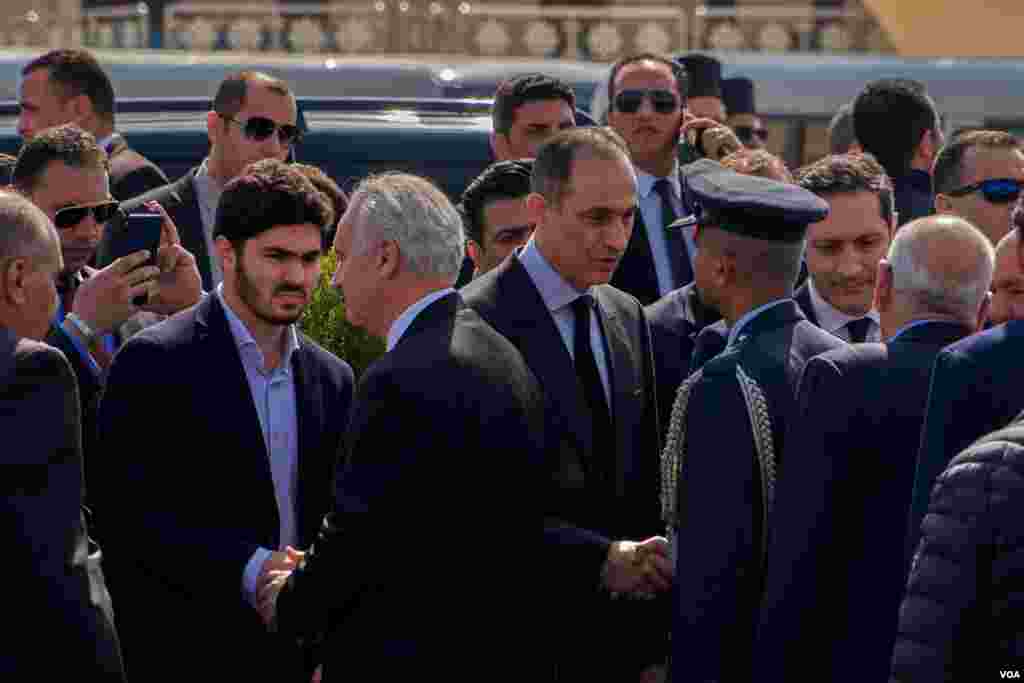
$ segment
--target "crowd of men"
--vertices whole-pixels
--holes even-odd
[[[0,429],[4,468],[1,523],[12,548],[12,586],[23,604],[0,655],[3,680],[62,679],[65,671],[99,680],[323,680],[781,681],[992,680],[1024,659],[1019,585],[1024,491],[1024,428],[1014,355],[1024,333],[1024,154],[1020,140],[1002,131],[970,130],[943,137],[940,114],[922,83],[899,79],[872,80],[830,124],[831,154],[795,170],[764,149],[768,134],[749,79],[721,79],[721,63],[707,56],[629,55],[609,68],[601,126],[575,127],[573,88],[540,72],[500,84],[493,107],[493,162],[454,203],[429,180],[399,172],[362,178],[349,197],[319,169],[287,162],[301,133],[289,84],[257,71],[237,73],[218,85],[207,120],[210,153],[177,181],[129,148],[116,129],[114,88],[96,60],[83,50],[56,50],[29,62],[19,83],[21,150],[8,164],[10,185],[0,190]],[[296,327],[320,280],[321,256],[330,248],[349,322],[386,341],[386,352],[360,376]],[[117,257],[117,241],[138,212],[160,216],[160,246]]]

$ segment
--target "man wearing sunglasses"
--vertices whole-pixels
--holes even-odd
[[[157,255],[158,266],[143,265],[150,257],[142,251],[124,256],[100,271],[87,266],[94,255],[105,223],[117,212],[117,203],[109,196],[108,158],[92,136],[73,124],[43,130],[23,146],[13,172],[13,186],[47,214],[57,228],[63,257],[63,268],[57,278],[58,309],[46,341],[65,352],[77,376],[82,407],[84,445],[87,458],[94,452],[95,413],[106,367],[121,341],[121,325],[141,311],[132,300],[146,294],[149,298],[144,310],[158,314],[170,314],[194,304],[202,293],[193,257],[178,244],[174,225],[165,220],[164,237]]]
[[[722,80],[722,87],[723,100],[728,113],[727,124],[735,133],[744,146],[749,149],[765,149],[768,137],[768,130],[764,122],[756,112],[754,90],[754,83],[750,78],[738,77]]]
[[[1024,156],[1019,147],[1019,139],[1005,132],[989,130],[976,130],[957,136],[939,152],[933,167],[936,212],[961,216],[983,232],[994,246],[1011,230],[1011,214],[1024,182]]]
[[[641,54],[620,59],[610,70],[608,89],[611,104],[607,116],[608,124],[626,140],[637,176],[639,209],[627,249],[610,283],[633,295],[645,306],[693,280],[692,259],[695,252],[691,232],[669,228],[678,218],[691,213],[684,205],[677,155],[677,147],[684,115],[687,78],[681,66],[672,60],[655,54]]]
[[[251,163],[265,159],[285,160],[293,146],[300,140],[295,99],[287,85],[281,80],[259,72],[245,71],[227,77],[219,86],[206,122],[211,146],[208,157],[180,179],[126,203],[123,212],[128,214],[152,200],[163,206],[180,231],[183,247],[195,255],[204,290],[211,291],[224,279],[215,255],[212,233],[218,200],[225,185]],[[106,247],[101,249],[100,263],[108,262]],[[108,235],[117,227],[112,225]]]

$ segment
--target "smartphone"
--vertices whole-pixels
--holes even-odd
[[[148,250],[151,255],[141,266],[157,266],[157,254],[160,244],[162,230],[163,218],[160,214],[146,213],[132,213],[120,222],[111,238],[110,259],[112,261],[141,250]],[[149,296],[144,294],[134,298],[133,303],[137,306],[145,305]]]
[[[684,138],[679,146],[679,157],[680,163],[685,164],[692,163],[707,156],[702,144],[702,135],[705,129],[697,129],[689,132]]]

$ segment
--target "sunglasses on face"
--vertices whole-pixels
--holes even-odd
[[[302,133],[297,126],[290,124],[278,124],[268,117],[252,117],[243,122],[233,117],[221,114],[222,118],[240,126],[244,135],[249,139],[259,142],[264,141],[276,132],[282,145],[290,146],[301,142]]]
[[[629,89],[617,93],[615,97],[615,109],[623,113],[632,114],[637,112],[640,108],[644,99],[649,98],[654,111],[659,114],[669,114],[675,112],[679,107],[679,101],[676,95],[669,90],[661,89]]]
[[[749,144],[756,138],[762,143],[766,142],[769,134],[767,128],[757,128],[749,126],[736,126],[733,130],[741,142],[745,144]]]
[[[987,202],[997,204],[1002,204],[1017,200],[1023,186],[1019,180],[1008,178],[988,179],[952,190],[946,193],[950,196],[963,196],[980,191]]]
[[[91,213],[97,224],[104,224],[113,218],[119,207],[119,203],[115,201],[111,201],[87,206],[69,206],[57,210],[54,217],[54,225],[60,229],[69,229],[78,225]]]

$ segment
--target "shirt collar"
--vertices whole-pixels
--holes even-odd
[[[763,312],[775,306],[791,300],[790,298],[783,298],[769,302],[747,312],[730,328],[727,342],[727,346],[732,346],[737,339],[743,328],[757,316]]]
[[[392,324],[387,335],[386,350],[391,351],[396,345],[420,312],[436,301],[455,292],[454,288],[449,287],[432,292],[405,309]]]
[[[637,180],[638,194],[640,198],[645,199],[650,196],[657,181],[662,180],[662,178],[652,175],[636,167],[635,170]],[[664,178],[668,181],[671,191],[675,199],[680,199],[681,195],[681,185],[678,170],[678,165],[675,165],[671,174]]]
[[[810,296],[819,325],[823,329],[834,334],[852,321],[868,316],[876,325],[880,325],[880,319],[877,311],[873,308],[864,316],[851,316],[837,309],[821,296],[814,285],[813,278],[808,277],[808,283]]]
[[[518,257],[540,294],[549,311],[553,313],[569,305],[583,294],[591,292],[590,288],[584,291],[577,290],[558,273],[545,258],[536,245],[535,241],[532,236],[524,249],[518,253]]]
[[[265,367],[265,360],[262,351],[245,324],[236,314],[226,300],[223,294],[223,284],[219,284],[215,291],[228,319],[229,327],[236,344],[242,354],[254,352],[259,361],[259,370],[263,371]],[[277,369],[287,374],[291,374],[291,361],[293,353],[298,349],[299,345],[297,332],[293,323],[285,331],[285,347],[280,364]]]

